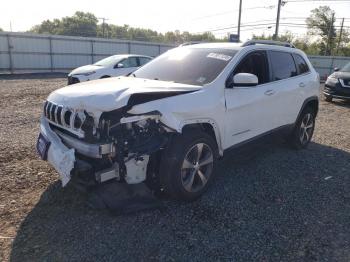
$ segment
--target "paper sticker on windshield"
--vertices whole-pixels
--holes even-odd
[[[232,57],[228,55],[216,53],[209,53],[207,56],[207,57],[221,60],[225,61],[229,61]]]

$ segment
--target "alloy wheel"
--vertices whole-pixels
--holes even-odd
[[[302,145],[304,145],[308,143],[311,139],[311,138],[313,131],[314,125],[314,121],[313,117],[311,113],[306,113],[308,114],[305,114],[301,122],[300,129],[300,141]]]
[[[197,192],[204,188],[208,181],[213,171],[214,157],[212,149],[208,145],[204,143],[197,143],[190,148],[187,152],[184,159],[181,169],[181,177],[182,183],[186,191],[191,192]]]

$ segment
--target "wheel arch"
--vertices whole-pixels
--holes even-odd
[[[298,114],[298,118],[297,116],[296,121],[298,120],[301,114],[306,107],[310,107],[314,110],[315,114],[315,118],[317,116],[319,108],[319,100],[317,96],[313,96],[308,98],[303,102],[303,104]]]
[[[218,152],[221,157],[223,155],[223,151],[219,129],[217,125],[214,121],[207,119],[200,119],[202,120],[198,120],[188,121],[182,125],[181,132],[181,133],[185,133],[187,131],[185,130],[194,129],[199,129],[203,131],[213,138],[217,146]]]

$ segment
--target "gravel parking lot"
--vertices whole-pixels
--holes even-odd
[[[350,104],[345,102],[321,103],[313,142],[306,151],[294,151],[277,138],[228,153],[219,164],[216,181],[204,197],[194,203],[186,204],[165,200],[166,209],[113,217],[109,212],[92,210],[85,205],[84,195],[69,186],[63,189],[54,170],[37,158],[34,147],[38,131],[42,102],[50,92],[65,85],[65,78],[39,77],[28,79],[18,77],[0,80],[0,261],[202,261],[206,260],[241,261],[350,261]]]

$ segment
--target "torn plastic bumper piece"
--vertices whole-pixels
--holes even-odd
[[[74,167],[75,161],[75,150],[69,148],[63,144],[61,140],[56,133],[52,131],[47,120],[42,117],[41,119],[40,130],[41,134],[48,140],[50,141],[50,145],[47,152],[47,160],[55,169],[59,174],[62,182],[62,186],[64,186],[70,181],[71,177],[71,172]]]

